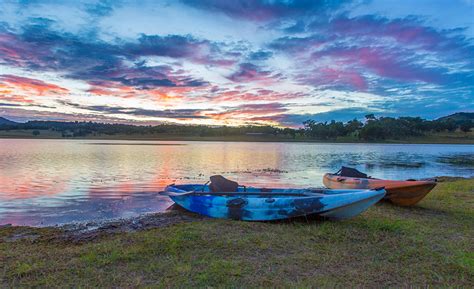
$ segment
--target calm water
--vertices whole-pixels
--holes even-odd
[[[474,154],[474,145],[407,145],[351,144],[275,143],[195,142],[163,142],[75,140],[7,140],[0,140],[0,224],[12,224],[41,226],[79,221],[85,221],[136,216],[143,213],[165,210],[172,202],[156,193],[172,182],[205,183],[211,174],[223,174],[243,184],[282,187],[321,187],[323,173],[337,171],[341,165],[354,166],[374,176],[401,179],[444,175],[455,176],[474,176],[473,158]]]

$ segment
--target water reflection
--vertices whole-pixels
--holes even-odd
[[[474,174],[473,167],[466,159],[473,158],[474,145],[407,145],[276,143],[189,142],[97,141],[75,140],[0,140],[0,224],[48,225],[79,221],[127,217],[148,212],[162,211],[172,203],[167,198],[156,195],[164,186],[173,182],[206,182],[208,175],[223,174],[248,185],[291,187],[322,186],[321,176],[328,171],[335,171],[342,165],[354,166],[375,176],[401,179],[441,175],[470,176]]]

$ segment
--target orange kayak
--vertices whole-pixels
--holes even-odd
[[[408,180],[404,181],[375,179],[370,177],[365,178],[357,177],[350,177],[327,173],[323,178],[323,182],[325,186],[331,189],[371,189],[384,187],[387,193],[385,197],[388,200],[397,205],[404,206],[413,206],[425,197],[436,185],[436,180]]]

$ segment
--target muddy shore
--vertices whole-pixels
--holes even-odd
[[[206,220],[205,217],[192,213],[186,211],[176,206],[172,206],[165,212],[146,214],[136,217],[124,219],[105,220],[94,222],[74,223],[62,225],[46,227],[40,229],[26,226],[13,226],[10,224],[0,225],[0,229],[5,228],[9,228],[13,229],[9,235],[3,237],[0,242],[12,242],[20,240],[26,240],[33,241],[45,238],[44,234],[40,234],[41,229],[51,230],[51,234],[50,238],[53,240],[77,243],[87,242],[108,235],[146,230],[154,228],[166,227],[175,224],[187,222]]]

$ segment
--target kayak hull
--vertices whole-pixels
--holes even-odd
[[[345,219],[353,217],[361,213],[384,197],[386,190],[343,190],[339,193],[325,194],[320,190],[276,189],[267,189],[249,188],[238,192],[210,193],[207,186],[195,185],[173,186],[166,187],[162,194],[168,196],[178,205],[192,212],[214,218],[220,218],[249,221],[265,221],[278,220],[311,215],[318,215],[333,219]]]
[[[412,206],[416,204],[424,198],[436,185],[436,181],[430,180],[401,181],[391,180],[386,180],[366,178],[360,178],[346,177],[328,173],[324,175],[323,182],[326,187],[333,189],[371,189],[384,187],[387,193],[385,199],[399,206]]]

